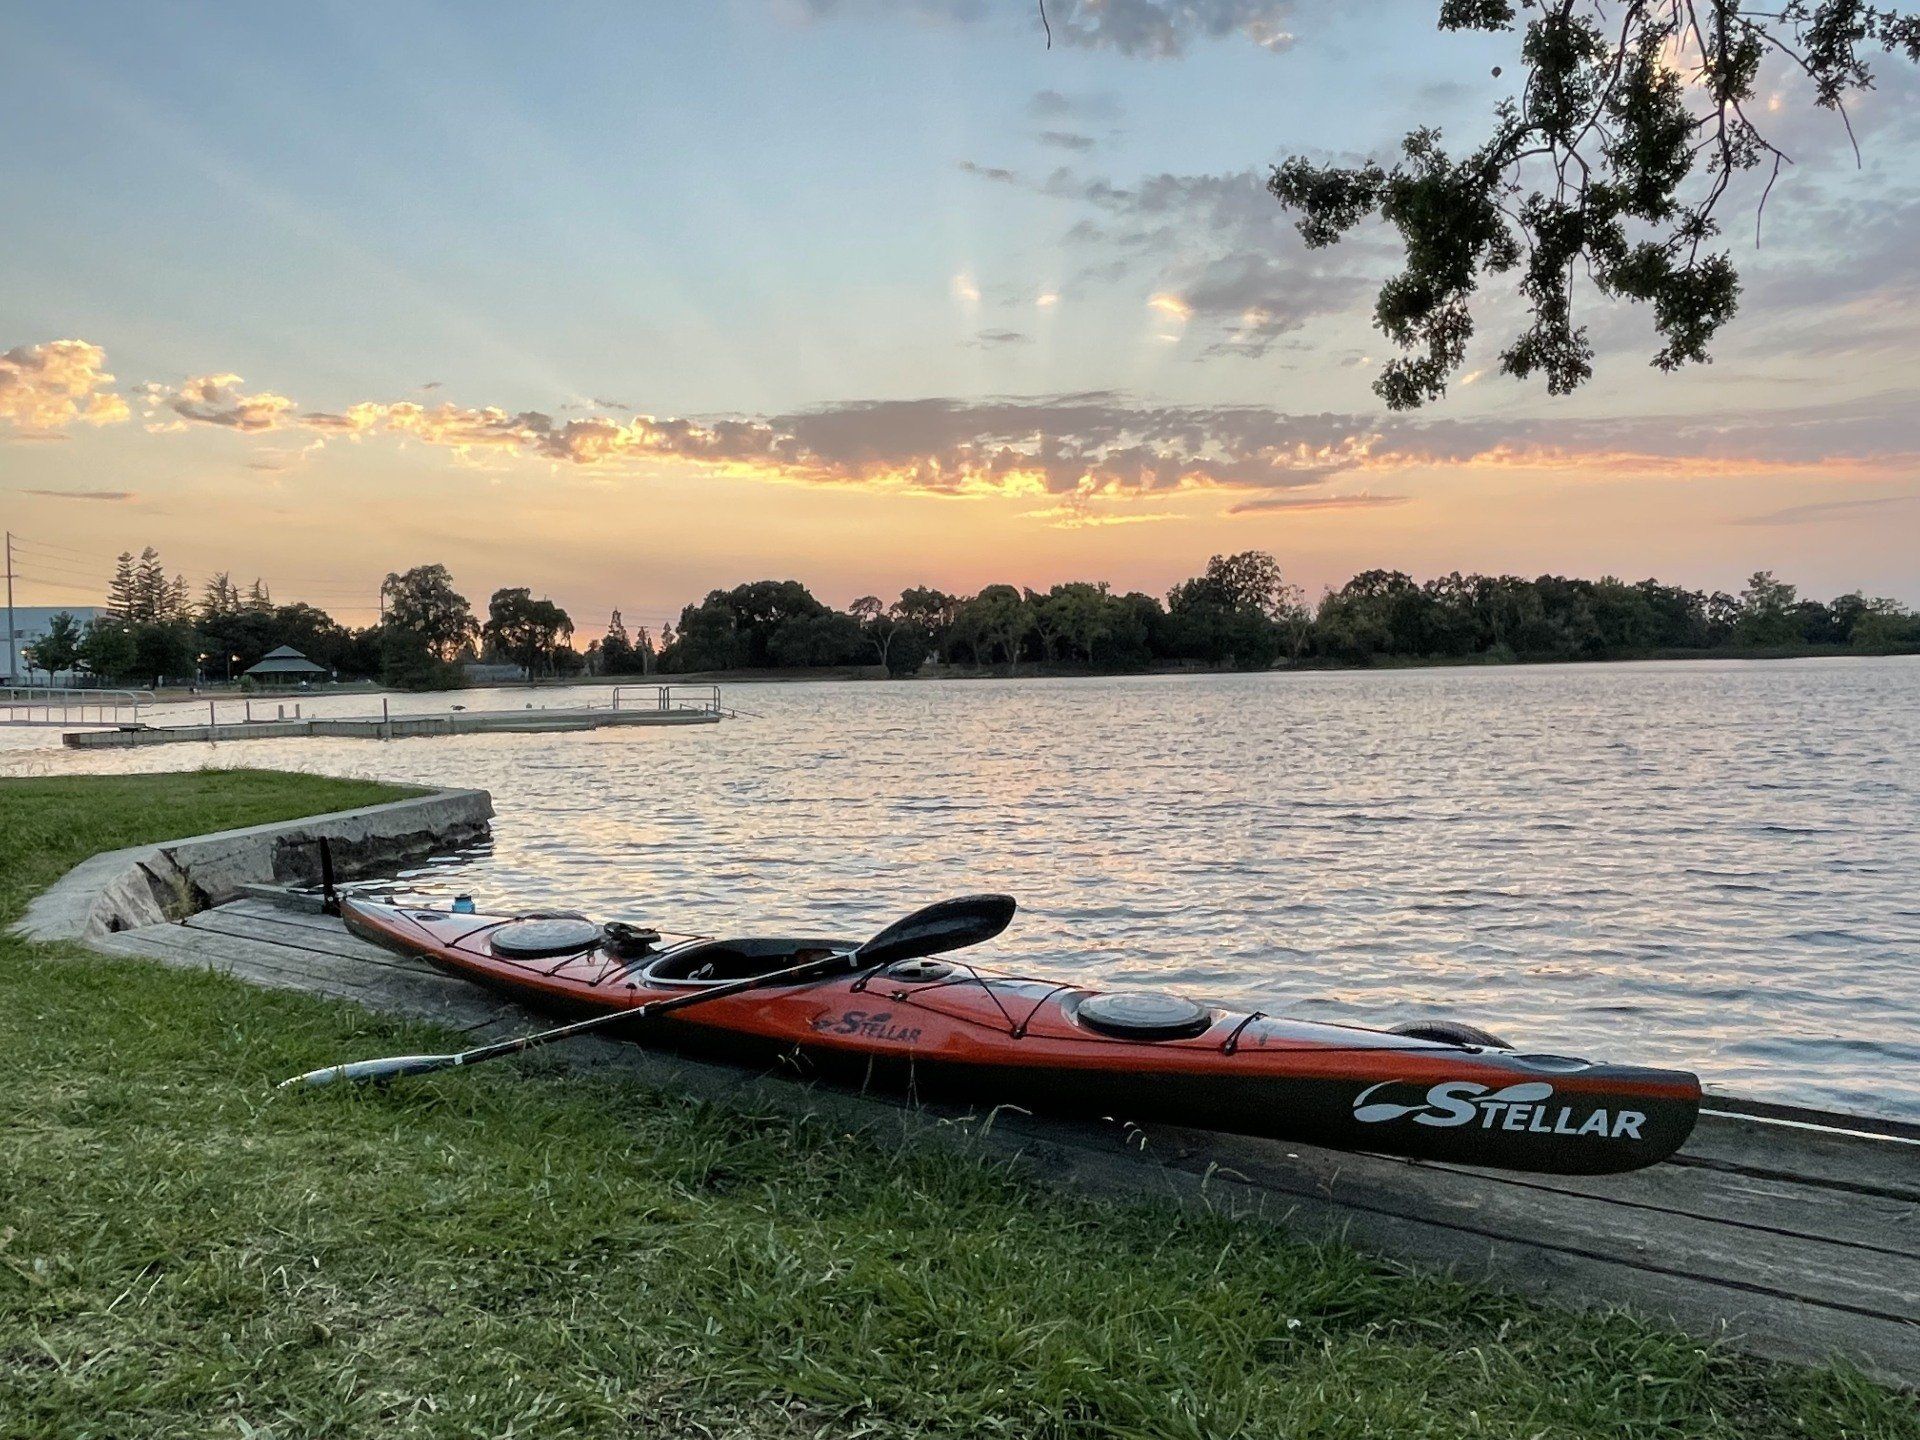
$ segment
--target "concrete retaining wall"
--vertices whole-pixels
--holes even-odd
[[[82,863],[32,902],[12,931],[31,940],[83,939],[177,919],[239,897],[252,885],[311,882],[319,879],[318,838],[329,840],[338,879],[354,878],[439,853],[485,835],[494,812],[490,794],[483,790],[445,790],[385,804],[103,853]]]

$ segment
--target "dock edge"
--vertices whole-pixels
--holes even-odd
[[[489,791],[475,789],[445,789],[392,802],[106,852],[82,862],[31,902],[11,933],[32,941],[81,940],[178,919],[247,894],[247,887],[318,879],[317,840],[328,839],[339,878],[350,878],[454,848],[486,836],[495,811]]]

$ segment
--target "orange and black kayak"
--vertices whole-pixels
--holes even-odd
[[[1000,974],[943,956],[721,995],[680,1015],[636,1021],[631,1038],[740,1063],[796,1067],[801,1074],[907,1088],[927,1098],[1178,1124],[1344,1149],[1537,1172],[1587,1174],[1627,1171],[1661,1161],[1681,1146],[1695,1124],[1702,1091],[1694,1074],[1515,1051],[1475,1032],[1426,1027],[1387,1031],[1223,1010],[1164,993],[1104,993],[1066,983]],[[579,916],[489,917],[346,899],[339,906],[353,932],[539,1008],[572,1016],[609,1014],[775,972],[853,948],[832,937],[720,939],[601,926]]]

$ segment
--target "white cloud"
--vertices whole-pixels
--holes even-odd
[[[72,424],[109,425],[129,419],[127,401],[111,388],[115,377],[105,371],[106,356],[103,348],[77,339],[18,346],[0,354],[0,421],[35,439],[56,436]]]

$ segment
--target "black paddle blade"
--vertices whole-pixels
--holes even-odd
[[[1017,906],[1011,895],[985,894],[948,899],[928,906],[897,921],[861,945],[852,957],[861,965],[884,965],[941,953],[983,942],[1001,933],[1011,921]]]

